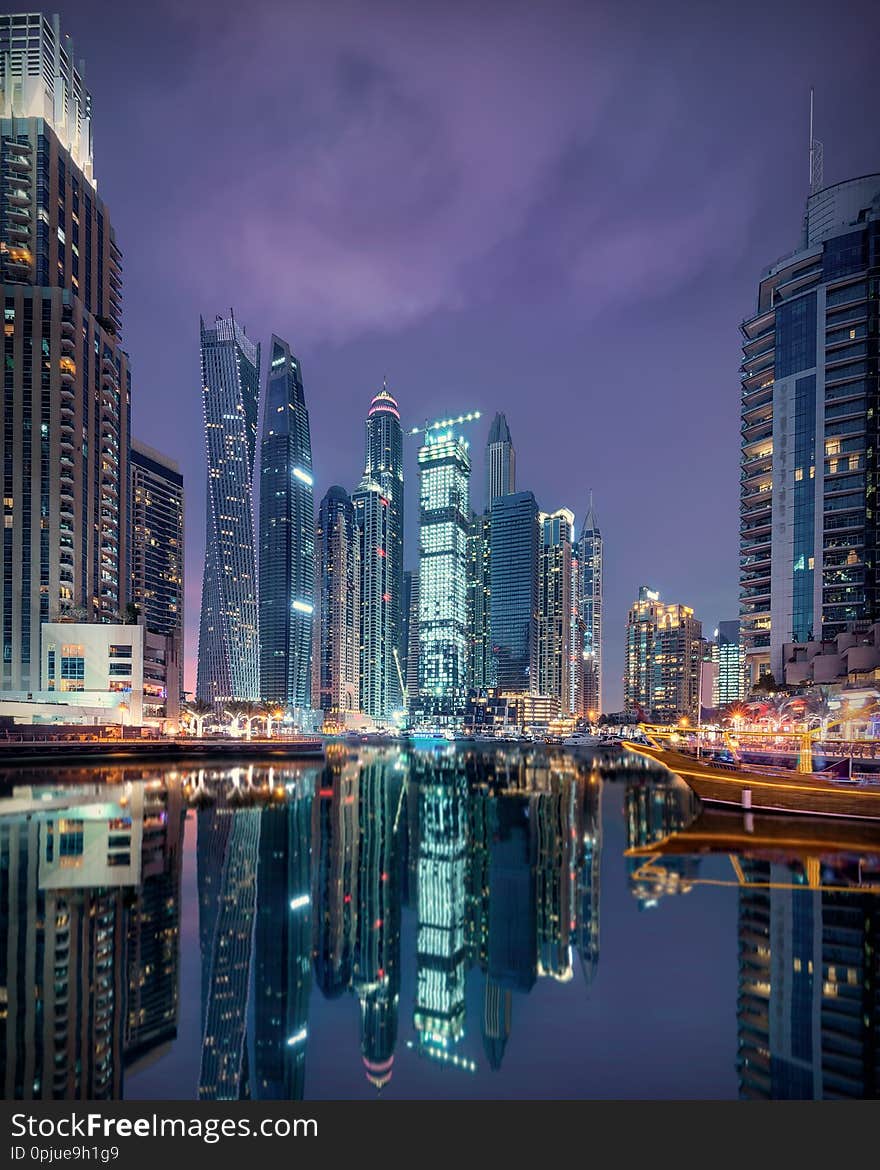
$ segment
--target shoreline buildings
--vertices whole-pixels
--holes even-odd
[[[0,546],[0,581],[3,647],[0,689],[25,692],[40,689],[41,624],[67,617],[81,621],[117,621],[128,600],[128,504],[130,401],[129,359],[122,346],[122,257],[105,203],[98,197],[93,167],[91,99],[58,19],[32,13],[0,16],[0,227],[0,267],[4,312],[4,421],[1,434],[3,466],[3,540]]]
[[[880,174],[872,174],[810,191],[799,248],[771,265],[761,276],[755,312],[743,323],[741,496],[740,515],[740,613],[747,685],[753,685],[763,673],[784,678],[784,644],[836,638],[853,621],[877,618],[880,594],[877,558],[879,532],[874,497],[877,487],[878,318],[876,284],[880,269]]]
[[[422,717],[436,722],[451,724],[463,714],[467,692],[468,650],[468,535],[471,517],[469,495],[471,465],[467,441],[456,431],[456,422],[447,420],[425,427],[423,444],[418,453],[420,484],[419,551],[419,706]]]
[[[324,711],[343,715],[358,712],[360,708],[360,555],[354,508],[351,499],[342,487],[334,484],[321,500],[316,527],[316,548],[318,583],[314,630],[312,699]]]
[[[311,438],[300,365],[286,341],[272,335],[260,455],[259,556],[259,623],[260,699],[300,709],[310,709],[312,688],[312,637],[315,601],[315,528]]]
[[[232,700],[257,700],[260,689],[257,589],[253,516],[253,478],[258,410],[260,366],[260,345],[250,340],[230,312],[229,318],[217,317],[213,329],[200,322],[203,399],[207,454],[207,502],[206,543],[198,653],[197,698],[219,706]]]
[[[371,401],[366,422],[366,454],[364,475],[352,496],[359,538],[361,627],[360,638],[360,708],[366,715],[383,722],[404,708],[406,685],[401,680],[405,670],[406,650],[403,641],[404,572],[403,567],[403,437],[398,403],[384,385]]]
[[[658,592],[643,585],[628,615],[624,687],[624,705],[627,716],[663,722],[676,721],[681,715],[695,721],[699,713],[702,648],[702,626],[689,606],[662,602]]]

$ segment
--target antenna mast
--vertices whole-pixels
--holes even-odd
[[[809,191],[811,195],[822,188],[824,183],[823,170],[823,147],[821,141],[815,139],[813,131],[814,123],[814,91],[811,86],[810,93],[810,131],[809,164],[810,168],[809,181]]]

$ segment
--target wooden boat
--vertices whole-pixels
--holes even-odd
[[[730,764],[677,751],[653,742],[624,741],[625,749],[658,762],[683,779],[703,802],[767,811],[835,817],[880,819],[880,784],[839,779],[820,773],[799,773],[795,771]]]
[[[626,855],[634,857],[687,856],[714,854],[793,859],[803,859],[841,854],[861,856],[868,854],[880,861],[880,826],[865,819],[854,820],[838,817],[793,817],[767,812],[735,811],[729,808],[709,806],[704,808],[691,823],[659,840],[628,849]]]

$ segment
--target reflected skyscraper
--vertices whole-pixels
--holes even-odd
[[[256,564],[253,519],[253,484],[260,376],[260,346],[249,339],[230,311],[229,318],[217,317],[213,329],[200,322],[202,389],[207,455],[207,501],[206,543],[198,656],[197,697],[219,706],[231,700],[256,700],[260,690]]]
[[[336,758],[327,762],[313,806],[312,849],[312,890],[313,962],[316,983],[325,997],[331,999],[338,997],[350,986],[353,975],[356,930],[359,845],[359,825],[358,820],[360,767],[357,763]]]
[[[311,835],[314,776],[311,769],[296,776],[293,792],[281,803],[266,807],[260,812],[259,859],[257,875],[258,894],[254,943],[253,1016],[253,1097],[262,1100],[301,1100],[304,1094],[309,995],[311,988],[312,913],[311,894]]]
[[[358,817],[359,826],[357,924],[353,989],[361,1004],[361,1053],[367,1079],[380,1090],[391,1078],[397,1037],[400,977],[401,874],[402,862],[399,846],[403,820],[404,798],[403,776],[387,758],[380,757],[364,762],[359,782]]]
[[[414,1020],[419,1052],[440,1060],[454,1059],[453,1046],[463,1037],[465,1017],[467,832],[467,787],[461,772],[455,765],[444,767],[435,762],[424,769],[413,768],[413,777],[418,786],[419,812],[417,964]]]
[[[144,789],[144,823],[142,841],[141,882],[127,912],[127,1006],[124,1042],[126,1064],[139,1059],[176,1037],[179,1009],[181,886],[184,828],[186,810],[179,781],[168,779],[158,788]]]
[[[247,1036],[247,1007],[251,976],[254,924],[257,907],[257,870],[260,842],[261,814],[258,808],[221,805],[198,813],[199,922],[202,970],[202,1048],[199,1075],[199,1099],[234,1100],[251,1097]]]
[[[568,777],[560,777],[551,773],[547,790],[532,797],[530,803],[530,817],[535,828],[537,849],[535,866],[537,921],[538,973],[566,983],[573,977],[571,929],[574,918],[574,883],[576,870],[578,837],[576,822],[577,785]]]
[[[602,779],[595,771],[583,780],[582,813],[580,820],[581,854],[577,871],[576,894],[576,923],[575,944],[580,958],[583,975],[588,986],[592,983],[597,973],[600,945],[600,884],[602,841]]]
[[[315,526],[311,438],[300,364],[285,341],[272,335],[260,455],[260,551],[259,574],[260,697],[266,701],[296,708],[311,707],[313,614],[315,602]]]
[[[483,1047],[490,1067],[494,1070],[500,1069],[511,1029],[512,1007],[512,992],[497,985],[487,974],[485,982],[481,1028]]]
[[[5,1099],[113,1100],[122,1096],[127,970],[126,957],[126,900],[140,879],[143,812],[141,793],[135,790],[127,804],[120,803],[123,791],[105,788],[102,802],[65,800],[64,789],[48,794],[56,808],[46,813],[44,798],[29,800],[24,790],[17,813],[0,818],[0,984],[4,988],[0,1050],[0,1084]]]
[[[678,777],[665,778],[657,776],[634,775],[626,777],[624,799],[627,849],[659,841],[687,825],[694,819],[698,808],[697,797]],[[632,893],[639,903],[639,910],[655,908],[662,896],[686,892],[691,888],[690,879],[696,875],[700,858],[684,856],[665,859],[663,867],[646,877],[640,874],[642,863],[638,858],[627,858],[628,879]]]
[[[493,983],[503,989],[528,992],[537,979],[536,837],[533,833],[528,796],[508,794],[490,797],[489,909],[488,976]]]
[[[741,864],[747,883],[764,883],[763,888],[742,887],[739,893],[739,965],[737,1007],[737,1067],[741,1099],[832,1099],[877,1098],[880,1094],[880,1000],[876,979],[880,926],[876,896],[849,890],[810,890],[808,870],[799,865],[744,858]]]

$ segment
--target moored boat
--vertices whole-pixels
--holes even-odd
[[[650,742],[625,741],[624,748],[658,762],[683,779],[703,802],[765,811],[880,820],[880,784],[865,780],[855,781],[821,773],[802,773],[790,770],[743,766],[688,754]]]

